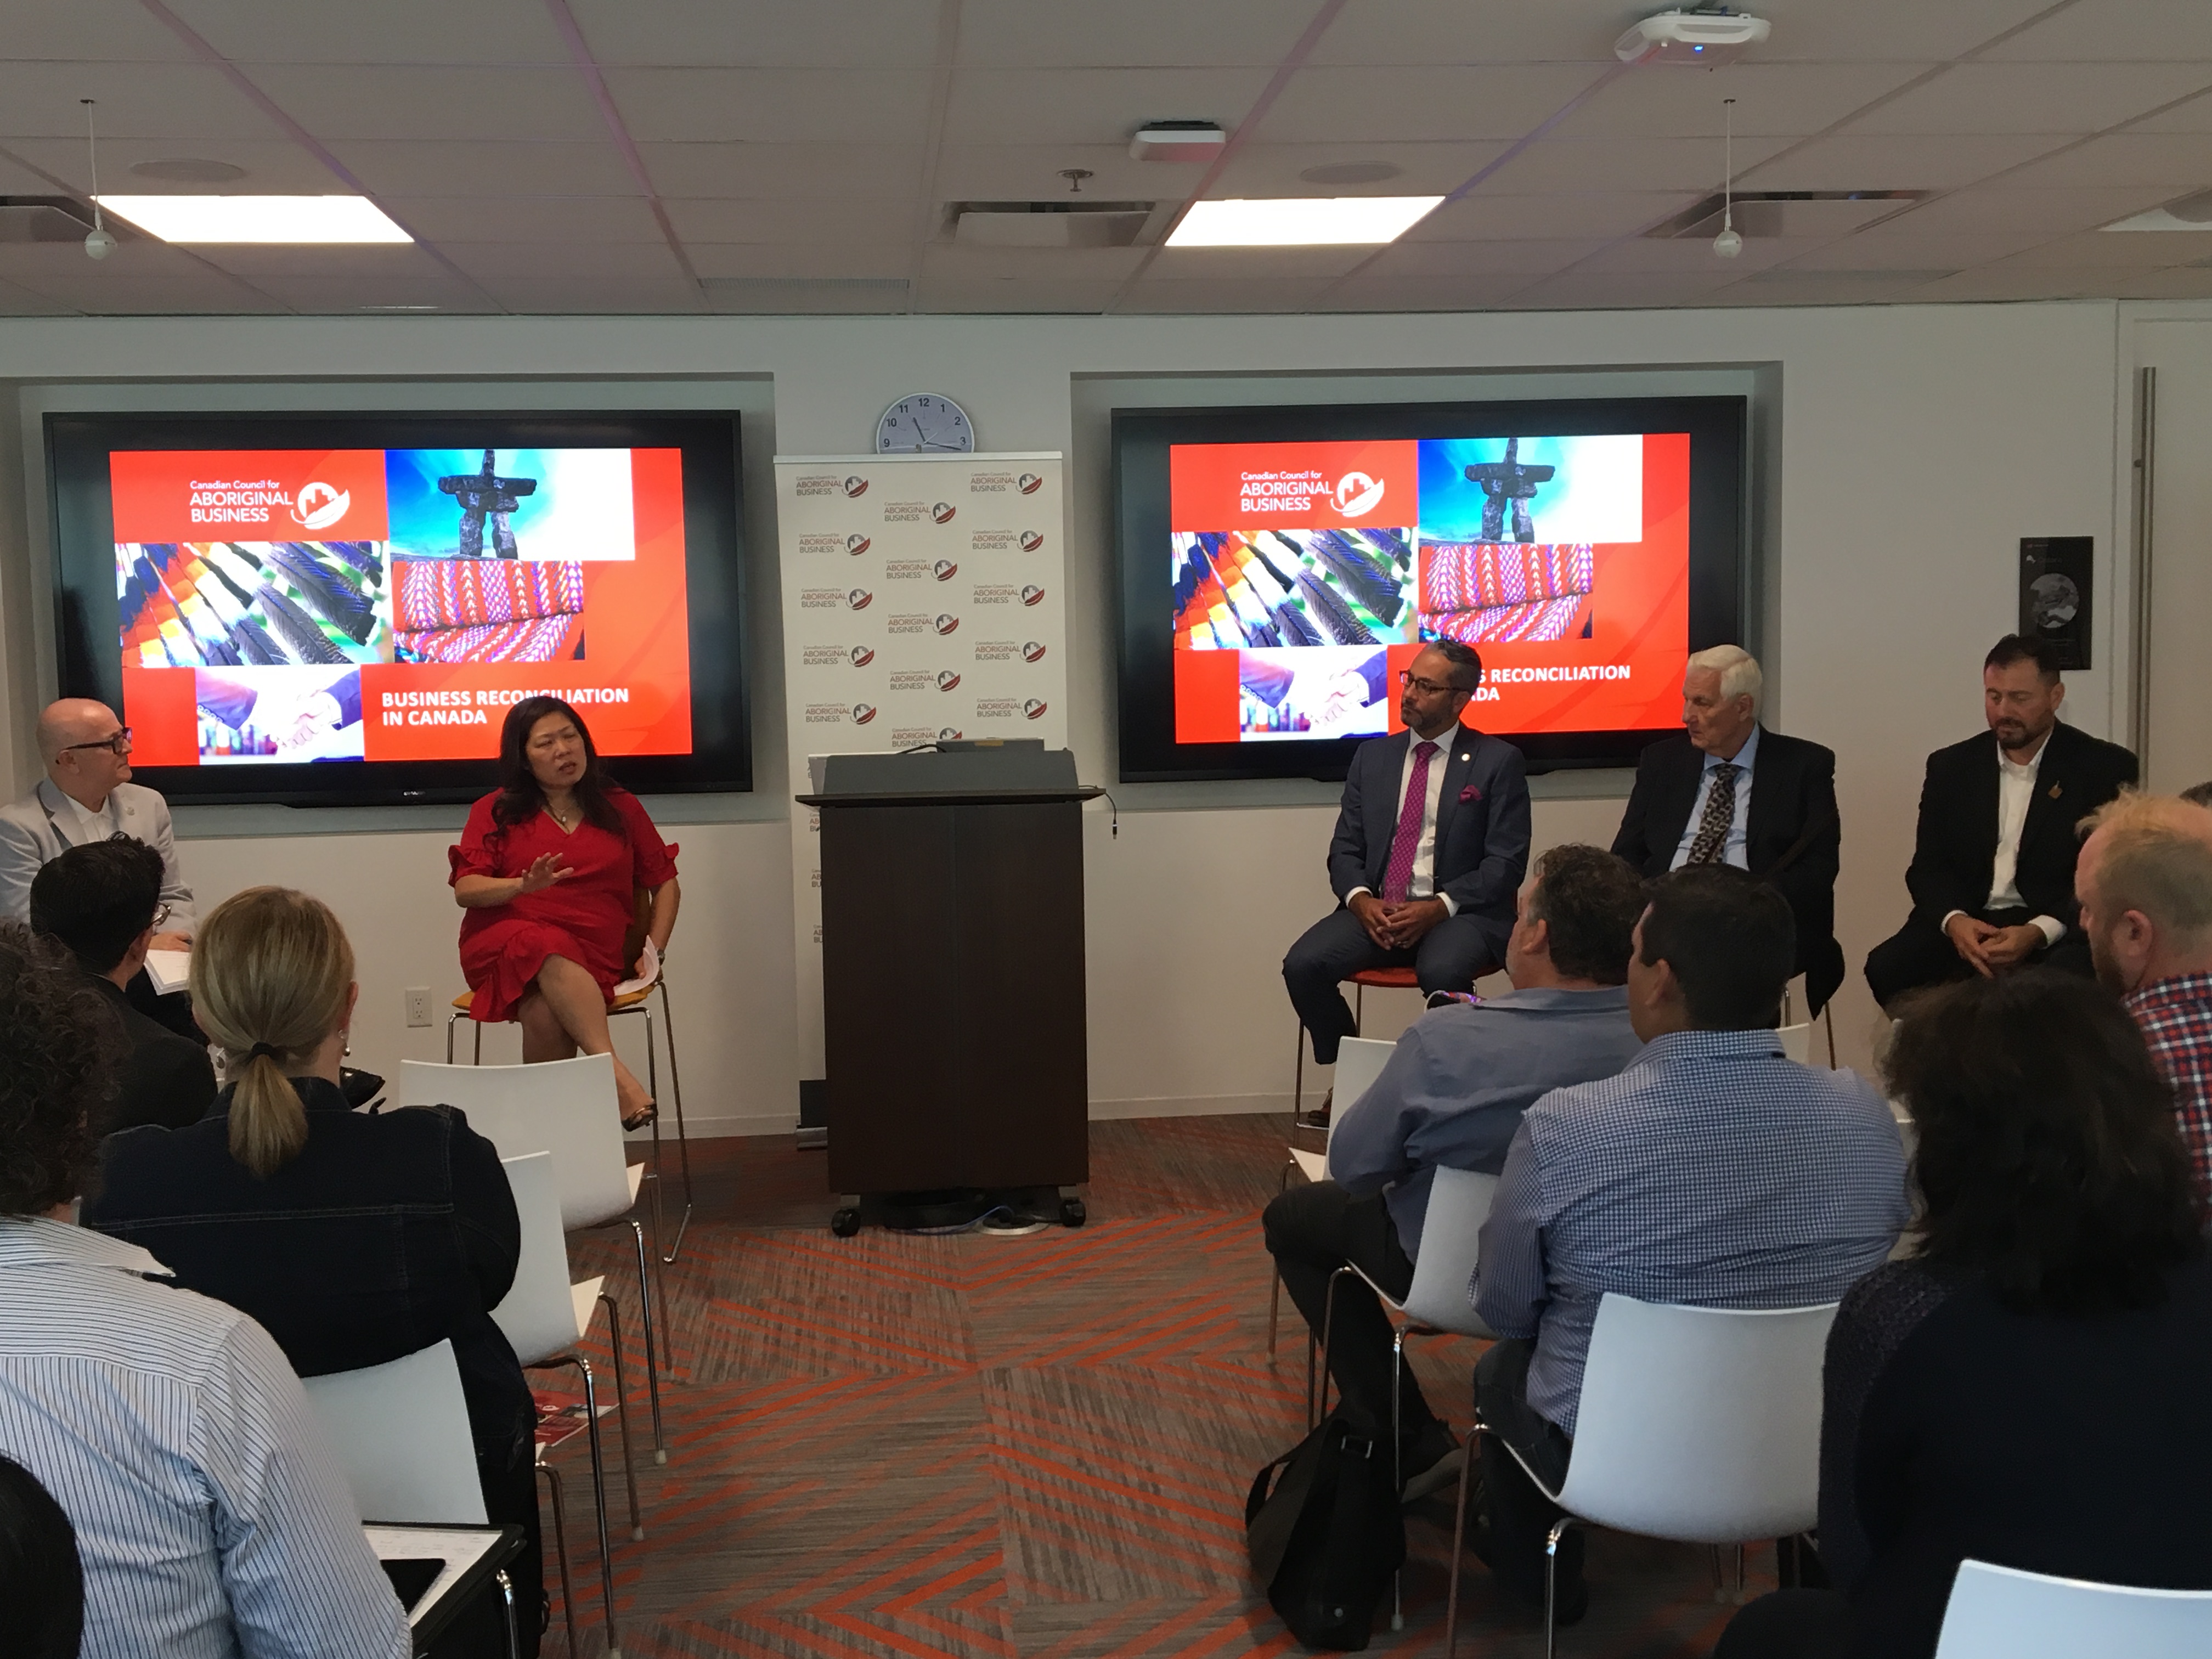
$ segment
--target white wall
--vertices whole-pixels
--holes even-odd
[[[1437,316],[1218,318],[0,319],[0,376],[16,382],[25,420],[24,521],[7,522],[9,489],[0,485],[0,692],[19,733],[31,684],[51,685],[50,641],[16,614],[24,595],[43,605],[44,512],[35,416],[44,408],[584,406],[743,407],[787,453],[863,448],[882,406],[915,388],[945,391],[969,408],[984,447],[1061,448],[1071,454],[1071,698],[1082,775],[1115,787],[1122,833],[1110,840],[1101,805],[1088,842],[1092,1107],[1097,1115],[1276,1105],[1290,1091],[1292,1025],[1275,969],[1284,948],[1328,902],[1322,866],[1332,791],[1310,784],[1114,786],[1102,401],[1471,395],[1602,370],[1602,390],[1741,384],[1754,396],[1766,538],[1765,649],[1775,672],[1777,724],[1836,748],[1845,829],[1838,921],[1853,975],[1838,1015],[1844,1048],[1863,1054],[1872,1016],[1856,966],[1899,920],[1922,756],[1978,727],[1979,654],[2014,623],[2016,541],[2024,534],[2096,537],[2103,634],[2096,670],[2071,678],[2069,714],[2100,735],[2122,731],[2125,599],[2113,584],[2119,501],[2118,307],[2077,305]],[[796,1103],[783,807],[765,787],[757,798],[653,804],[685,847],[678,1003],[695,1115],[749,1129],[787,1122]],[[337,902],[362,951],[364,1005],[356,1050],[372,1066],[442,1050],[442,1036],[401,1025],[402,988],[459,988],[441,852],[457,816],[228,810],[184,814],[186,863],[205,901],[253,880],[295,881]],[[746,445],[755,615],[757,777],[782,774],[769,490],[758,438]],[[1624,780],[1576,777],[1540,789],[1537,841],[1610,838]],[[883,994],[931,964],[887,961]]]

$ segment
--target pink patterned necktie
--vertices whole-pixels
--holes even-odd
[[[1396,903],[1406,900],[1425,811],[1428,776],[1431,759],[1440,745],[1425,739],[1413,746],[1414,761],[1384,872],[1382,896],[1385,902]]]

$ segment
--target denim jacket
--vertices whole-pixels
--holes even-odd
[[[503,1470],[528,1451],[534,1413],[515,1353],[489,1315],[512,1285],[520,1250],[519,1218],[496,1148],[452,1108],[410,1108],[372,1114],[351,1111],[337,1088],[322,1079],[293,1079],[306,1110],[309,1136],[299,1154],[266,1179],[256,1176],[228,1152],[228,1088],[201,1121],[184,1129],[137,1127],[106,1139],[100,1181],[83,1205],[82,1224],[144,1248],[172,1271],[178,1284],[246,1311],[269,1332],[302,1377],[386,1363],[448,1338],[453,1341],[480,1461]]]

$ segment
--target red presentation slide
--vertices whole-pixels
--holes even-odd
[[[577,705],[606,755],[685,755],[692,747],[681,452],[644,449],[116,451],[110,458],[125,721],[134,728],[134,760],[153,766],[474,759],[495,755],[505,709],[525,696],[550,692]]]
[[[1683,432],[1170,447],[1170,454],[1176,727],[1177,743],[1294,741],[1379,734],[1396,728],[1396,675],[1427,641],[1456,639],[1479,650],[1486,672],[1468,722],[1502,735],[1656,729],[1676,723],[1688,635],[1690,436]]]

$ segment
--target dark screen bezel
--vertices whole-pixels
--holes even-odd
[[[1747,398],[1713,396],[1114,410],[1111,427],[1119,724],[1119,777],[1126,782],[1305,777],[1340,781],[1360,739],[1184,744],[1174,741],[1172,637],[1166,617],[1170,446],[1179,443],[1284,442],[1684,431],[1691,434],[1688,649],[1740,641],[1747,610]],[[1518,734],[1501,732],[1525,752],[1530,771],[1632,766],[1643,748],[1679,727],[1645,730]]]
[[[121,706],[122,670],[118,639],[109,454],[130,450],[539,447],[677,447],[682,454],[693,738],[690,755],[610,757],[610,769],[635,793],[747,793],[752,788],[745,556],[738,415],[718,411],[428,413],[48,415],[46,418],[58,668],[61,693]],[[137,767],[133,777],[177,804],[387,805],[471,801],[492,784],[495,766],[487,760],[325,763],[269,767]]]

